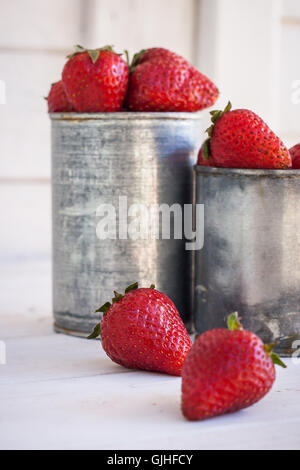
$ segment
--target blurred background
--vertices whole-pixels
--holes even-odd
[[[223,107],[230,98],[234,107],[246,107],[255,110],[285,142],[289,147],[300,141],[300,64],[297,47],[300,42],[300,0],[169,0],[38,0],[0,0],[0,135],[1,139],[0,178],[0,314],[48,315],[51,311],[51,265],[50,124],[45,100],[51,83],[58,80],[67,55],[75,44],[82,44],[91,48],[111,44],[120,52],[127,47],[131,54],[143,48],[159,46],[168,48],[184,56],[217,84],[222,93],[217,106]],[[206,112],[207,125],[209,120]]]

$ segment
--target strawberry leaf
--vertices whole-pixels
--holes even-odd
[[[232,105],[230,101],[229,101],[227,105],[223,111],[219,110],[214,110],[210,112],[211,118],[213,125],[206,130],[207,134],[208,132],[209,137],[211,137],[213,132],[214,126],[219,119],[226,113],[232,110]]]
[[[124,50],[125,58],[126,56],[126,62],[129,69],[130,67],[130,59],[128,50]]]
[[[93,63],[94,65],[98,59],[100,54],[100,50],[89,50],[88,53]]]
[[[101,48],[91,49],[87,49],[81,46],[81,45],[78,45],[74,46],[74,52],[68,55],[67,58],[70,59],[81,53],[88,53],[88,54],[94,64],[97,61],[101,51],[107,51],[114,52],[113,47],[114,46],[108,45]],[[123,54],[118,54],[121,55]]]
[[[231,111],[232,107],[232,105],[230,101],[229,101],[223,112],[223,114],[228,112]]]
[[[273,352],[274,347],[275,349],[276,343],[271,343],[273,344],[264,345],[264,349],[266,353],[267,354],[269,355],[275,365],[278,365],[284,368],[287,368],[286,364],[285,364],[277,354]]]
[[[95,309],[95,313],[101,312],[105,315],[111,306],[111,303],[110,302],[106,302],[106,303],[101,306],[101,307],[96,310]]]
[[[112,297],[112,302],[113,304],[119,301],[123,298],[123,295],[119,293],[116,291],[114,291],[114,295],[115,295],[113,299]]]
[[[125,294],[129,293],[130,291],[138,289],[138,282],[136,282],[128,286],[125,290]]]
[[[211,138],[212,136],[213,131],[214,127],[214,125],[212,125],[208,128],[207,128],[205,132],[207,132],[209,137]]]
[[[130,72],[133,72],[136,67],[138,64],[139,60],[144,53],[147,52],[147,49],[142,49],[141,51],[135,54],[134,54],[130,67],[129,66]]]
[[[236,331],[243,330],[243,327],[238,316],[238,314],[239,313],[235,312],[228,317],[227,322],[228,329],[231,331]]]
[[[208,133],[209,138],[206,142],[206,145],[207,149],[210,149],[210,141],[213,135],[214,127],[216,123],[224,114],[228,112],[232,109],[232,105],[230,101],[229,101],[227,105],[224,110],[225,111],[218,110],[214,110],[210,112],[212,124],[209,128],[206,129],[207,135]],[[203,151],[204,159],[208,160],[210,158],[204,155],[204,148]],[[210,156],[210,151],[209,154]]]
[[[212,113],[212,116],[211,121],[215,124],[220,117],[222,116],[223,112],[221,111],[216,111],[216,113],[215,111],[213,115]]]
[[[272,352],[270,355],[270,356],[272,360],[275,365],[278,365],[284,368],[288,368],[287,367],[286,365],[276,353]]]
[[[264,349],[267,354],[270,355],[273,351],[276,345],[276,343],[271,343],[273,344],[268,344],[264,345]]]
[[[97,324],[93,331],[87,338],[88,339],[94,339],[101,335],[101,327],[100,323],[98,324]]]
[[[207,139],[204,144],[203,149],[203,155],[204,159],[208,161],[209,160],[211,155],[210,148],[210,139]]]

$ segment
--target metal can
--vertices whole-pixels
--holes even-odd
[[[245,327],[256,333],[267,343],[277,342],[276,350],[283,356],[292,356],[300,346],[300,218],[299,214],[300,192],[300,170],[258,170],[210,168],[196,166],[196,202],[204,205],[205,217],[205,238],[203,251],[196,252],[195,265],[195,326],[198,334],[215,327],[224,327],[226,316],[234,311],[238,311]]]
[[[173,300],[187,325],[191,325],[193,294],[193,280],[192,253],[185,250],[185,241],[174,239],[136,240],[113,235],[107,239],[97,238],[97,208],[101,205],[108,204],[118,208],[121,198],[127,197],[127,205],[138,204],[148,205],[155,204],[192,204],[194,195],[194,175],[193,168],[203,135],[201,113],[120,113],[81,114],[51,114],[52,126],[52,183],[53,205],[53,305],[56,330],[71,334],[84,335],[91,330],[99,319],[99,314],[93,313],[96,308],[111,298],[114,290],[123,292],[125,287],[135,281],[146,287],[153,283]],[[125,215],[117,210],[117,222]]]

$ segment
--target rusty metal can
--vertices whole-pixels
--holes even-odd
[[[52,128],[52,183],[53,205],[53,305],[56,330],[79,335],[88,333],[99,319],[99,315],[92,312],[111,297],[114,290],[122,291],[129,284],[138,280],[143,287],[154,284],[174,301],[186,324],[190,327],[192,315],[193,283],[192,253],[185,250],[184,240],[170,239],[145,240],[123,239],[118,236],[100,240],[97,236],[97,209],[100,204],[109,204],[117,208],[121,197],[126,197],[128,205],[136,203],[145,205],[158,204],[193,204],[194,175],[193,168],[203,135],[201,113],[123,113],[80,114],[51,114]],[[118,213],[119,220],[125,214]]]
[[[284,356],[291,356],[300,345],[300,218],[299,214],[300,192],[300,170],[258,170],[213,168],[196,166],[196,202],[204,205],[205,215],[205,235],[204,248],[195,255],[195,326],[198,334],[216,327],[224,327],[226,316],[234,311],[238,311],[245,327],[255,332],[267,343],[277,342],[277,352]]]

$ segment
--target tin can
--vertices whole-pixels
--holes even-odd
[[[185,241],[174,239],[140,240],[112,234],[109,239],[99,239],[97,232],[97,209],[105,204],[116,207],[117,224],[125,215],[124,208],[119,212],[120,200],[126,198],[127,205],[138,204],[148,206],[152,204],[192,204],[194,193],[194,166],[203,135],[200,113],[124,113],[77,114],[51,114],[52,126],[52,183],[53,205],[53,305],[56,330],[71,334],[87,335],[99,320],[99,313],[93,313],[96,308],[111,298],[114,290],[122,292],[127,285],[137,281],[144,287],[153,284],[173,300],[187,325],[191,326],[193,295],[193,280],[192,253],[185,250]]]
[[[235,311],[239,312],[245,328],[249,329],[259,335],[265,343],[277,343],[277,352],[284,356],[291,356],[300,346],[300,220],[299,212],[300,194],[300,170],[257,170],[212,168],[196,166],[196,199],[198,204],[204,204],[205,217],[204,248],[195,255],[195,326],[198,334],[215,327],[224,327],[227,315]]]

